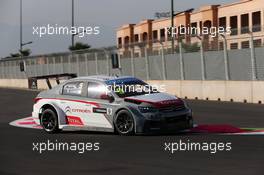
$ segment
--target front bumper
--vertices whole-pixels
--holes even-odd
[[[193,126],[193,121],[192,112],[190,109],[186,109],[186,110],[173,113],[166,114],[162,113],[156,114],[154,118],[148,117],[141,118],[137,123],[136,128],[136,133],[140,134],[141,133],[173,133],[192,128]]]

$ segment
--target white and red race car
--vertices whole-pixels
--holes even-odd
[[[139,79],[132,77],[89,76],[91,77],[82,77],[69,80],[49,90],[41,92],[36,98],[32,115],[36,123],[42,126],[45,131],[49,133],[54,133],[63,130],[82,130],[97,131],[116,132],[122,135],[128,135],[146,133],[169,132],[173,132],[188,129],[193,127],[192,111],[183,100],[175,96],[156,91],[151,86]],[[138,90],[139,87],[144,87],[144,89]]]

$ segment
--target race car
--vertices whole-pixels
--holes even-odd
[[[36,123],[42,126],[45,131],[49,133],[55,133],[64,130],[81,130],[94,131],[115,132],[121,135],[129,135],[151,133],[176,132],[187,129],[192,128],[193,124],[192,110],[188,106],[185,101],[175,96],[159,91],[138,78],[125,76],[121,77],[111,76],[90,76],[86,77],[81,77],[68,80],[47,91],[40,92],[35,99],[32,115]]]

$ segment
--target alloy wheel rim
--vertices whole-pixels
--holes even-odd
[[[55,125],[55,119],[52,114],[48,113],[47,113],[43,116],[42,120],[42,124],[45,129],[45,130],[50,131],[52,131],[54,129]]]
[[[118,117],[116,121],[117,129],[118,129],[120,133],[125,134],[129,132],[130,132],[133,127],[133,121],[130,116],[124,114],[119,116]]]

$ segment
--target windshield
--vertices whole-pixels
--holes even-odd
[[[146,83],[141,80],[133,78],[128,78],[124,79],[112,80],[107,82],[108,88],[111,91],[121,98],[129,97],[134,96],[149,94],[158,93],[158,91]]]

